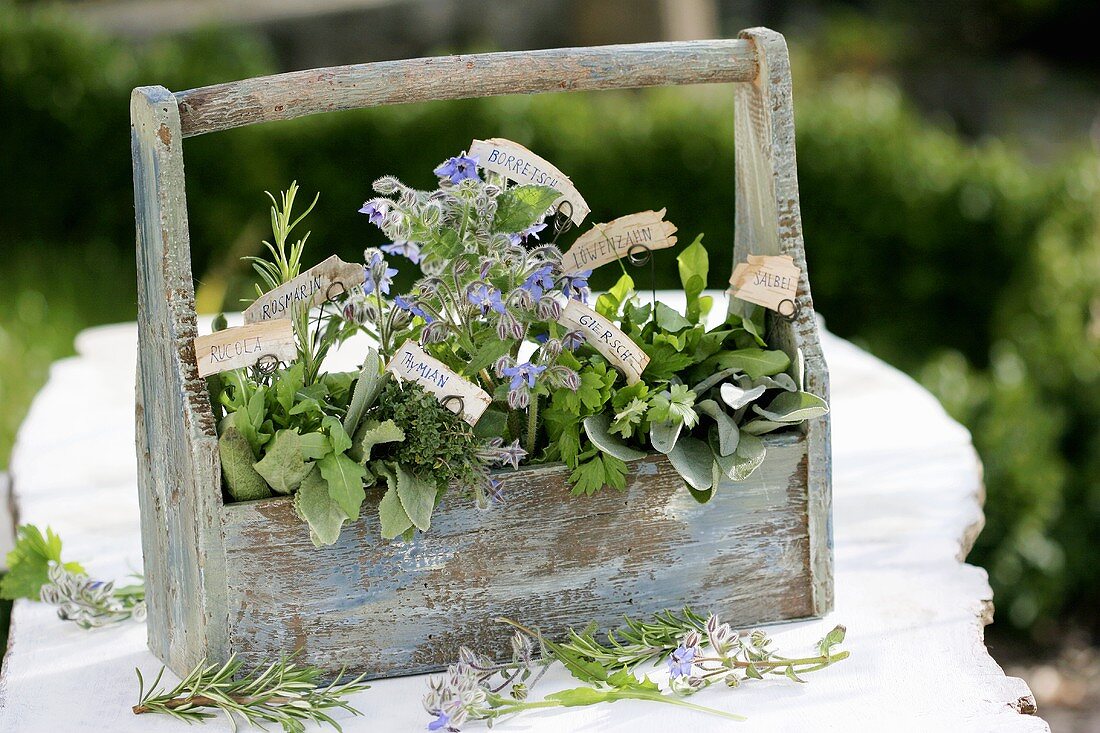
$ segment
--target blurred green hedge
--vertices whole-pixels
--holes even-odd
[[[1100,271],[1096,208],[1096,157],[1062,168],[1040,169],[997,141],[974,146],[918,117],[890,84],[844,77],[801,86],[796,73],[797,134],[802,208],[815,301],[832,329],[924,379],[972,430],[986,464],[988,525],[972,558],[989,568],[1004,619],[1039,632],[1080,603],[1096,600],[1100,566],[1089,559],[1100,546],[1100,399],[1097,395]],[[594,207],[591,221],[604,221],[630,211],[665,206],[685,238],[704,230],[716,261],[714,287],[729,270],[733,220],[732,90],[716,88],[621,93],[550,95],[414,105],[328,115],[190,139],[185,144],[194,266],[207,304],[240,285],[239,255],[254,252],[267,224],[264,190],[277,190],[293,179],[323,195],[311,223],[315,260],[334,251],[350,259],[380,238],[356,211],[378,175],[394,172],[412,185],[432,185],[431,167],[478,137],[501,136],[519,140],[565,169]],[[273,64],[264,47],[246,38],[219,33],[142,48],[94,37],[49,15],[21,13],[0,2],[0,154],[8,174],[0,178],[0,241],[55,262],[38,281],[31,266],[1,279],[0,337],[26,333],[9,301],[28,291],[44,293],[45,320],[67,341],[72,329],[95,320],[133,317],[133,232],[127,101],[132,86],[155,83],[178,89],[264,73]],[[0,363],[0,412],[17,415],[44,374],[43,357],[26,354]],[[82,280],[89,256],[116,274]],[[59,269],[70,269],[65,299],[52,290]],[[657,264],[658,286],[673,284],[674,269]],[[83,300],[99,298],[97,309],[82,311]]]

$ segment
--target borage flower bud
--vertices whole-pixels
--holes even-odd
[[[548,361],[555,361],[562,352],[562,345],[560,340],[556,339],[549,339],[542,345],[541,350],[542,353]]]
[[[511,242],[509,238],[506,234],[496,233],[490,239],[488,245],[491,252],[502,252],[511,246]]]
[[[580,387],[580,379],[577,372],[563,365],[556,365],[551,368],[549,373],[551,381],[555,386],[570,390],[575,392]]]
[[[530,401],[529,392],[525,386],[508,392],[507,401],[510,408],[514,410],[524,409],[528,406]]]
[[[556,321],[560,318],[562,310],[561,304],[554,297],[544,297],[539,299],[537,306],[537,314],[540,320],[547,321]]]
[[[500,340],[517,339],[521,339],[524,334],[524,327],[511,313],[505,310],[500,316],[497,322],[497,334]]]
[[[430,201],[421,208],[421,218],[423,222],[427,227],[432,228],[438,226],[442,219],[443,215],[442,207],[436,201]]]
[[[452,271],[460,278],[468,272],[470,268],[470,263],[464,259],[457,259],[452,261]]]
[[[515,365],[515,361],[512,357],[505,355],[497,359],[493,366],[493,370],[498,378],[503,378],[505,370],[510,369]]]
[[[448,325],[441,321],[434,321],[428,324],[422,329],[420,339],[421,344],[424,345],[439,343],[445,340],[448,334]]]
[[[508,298],[508,306],[527,311],[531,310],[534,305],[534,301],[531,292],[527,289],[521,287],[513,291]]]
[[[438,293],[439,289],[442,285],[442,281],[437,277],[427,277],[419,281],[417,288],[422,298],[432,298]]]
[[[373,187],[376,192],[386,195],[391,194],[402,188],[402,185],[396,177],[390,176],[382,176],[373,183]]]
[[[398,307],[393,307],[391,310],[391,323],[394,328],[403,328],[411,322],[412,318],[412,314],[410,311],[402,309]]]

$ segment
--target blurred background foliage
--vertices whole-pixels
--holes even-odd
[[[964,112],[935,115],[935,84],[925,84],[920,28],[937,22],[898,2],[885,20],[858,3],[824,3],[808,24],[762,15],[751,20],[788,31],[794,61],[801,202],[815,302],[831,329],[921,379],[972,432],[986,466],[987,524],[970,559],[990,569],[999,619],[1041,640],[1068,619],[1095,628],[1100,607],[1100,451],[1100,170],[1096,151],[1086,136],[1058,144],[1058,129],[1041,134],[1036,146],[988,135],[986,122]],[[523,142],[567,171],[594,207],[591,221],[603,221],[633,210],[666,206],[685,238],[704,231],[716,261],[714,287],[731,265],[733,162],[732,90],[718,87],[621,93],[550,95],[415,105],[329,115],[202,137],[185,143],[193,253],[201,310],[231,309],[246,277],[238,257],[255,252],[267,226],[265,190],[276,191],[294,179],[322,197],[309,223],[314,261],[335,251],[350,259],[380,239],[356,211],[378,175],[394,172],[412,185],[429,186],[435,163],[463,149],[473,137],[503,136]],[[258,34],[211,30],[142,43],[98,35],[62,12],[32,12],[0,0],[0,252],[0,467],[5,466],[15,431],[52,361],[71,352],[74,333],[88,325],[134,318],[133,210],[126,101],[133,86],[155,82],[177,90],[278,70],[277,51]],[[971,43],[1013,43],[1012,20],[1033,11],[1021,2],[1004,4],[1000,34],[968,36],[966,24],[944,25]],[[1038,3],[1072,15],[1078,3]],[[983,93],[982,74],[965,77],[976,93]],[[1056,61],[1069,67],[1086,63],[1072,54]]]

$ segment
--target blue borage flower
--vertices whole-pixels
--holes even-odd
[[[486,313],[491,309],[502,314],[506,313],[506,308],[501,298],[501,291],[483,284],[474,288],[469,291],[467,297],[470,303],[477,307],[481,308],[482,313]]]
[[[509,390],[517,390],[522,388],[525,382],[528,388],[534,388],[538,375],[545,371],[547,367],[543,365],[539,365],[527,362],[513,366],[505,367],[502,371],[503,376],[511,378]]]
[[[398,275],[398,270],[388,266],[380,252],[375,251],[367,264],[368,275],[363,286],[364,294],[369,295],[373,294],[376,288],[382,294],[389,294],[393,276]]]
[[[450,717],[446,712],[438,711],[436,720],[430,721],[426,728],[431,731],[444,730],[450,730]]]
[[[589,292],[588,278],[591,276],[592,270],[585,270],[576,273],[563,276],[562,283],[562,292],[567,298],[577,300],[586,303]]]
[[[481,180],[476,169],[479,163],[478,156],[467,156],[465,152],[461,155],[450,158],[433,170],[434,174],[442,179],[447,179],[453,184],[457,184],[464,180]]]
[[[579,330],[569,330],[563,337],[561,341],[564,348],[570,351],[574,351],[585,343],[585,338],[583,332]]]
[[[433,316],[425,311],[421,305],[414,301],[409,300],[403,296],[399,295],[393,300],[397,307],[423,319],[428,323],[432,323],[434,320]]]
[[[380,246],[380,249],[387,254],[404,256],[414,264],[419,264],[421,259],[421,255],[419,246],[416,242],[400,241]]]
[[[536,301],[540,299],[546,291],[553,288],[554,282],[552,275],[554,266],[546,265],[537,269],[531,273],[520,287],[520,289],[525,290],[532,296],[532,299]]]
[[[516,245],[520,244],[523,240],[529,237],[538,240],[538,233],[544,230],[548,225],[544,222],[538,222],[517,233],[513,233],[508,235],[511,244]]]
[[[386,215],[389,211],[387,204],[383,201],[379,200],[372,200],[364,203],[358,212],[367,215],[370,222],[376,226],[381,227]]]
[[[675,679],[679,677],[690,677],[697,652],[696,646],[685,646],[682,642],[679,647],[672,652],[667,662],[671,678]]]

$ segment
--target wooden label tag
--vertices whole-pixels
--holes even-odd
[[[410,339],[404,343],[387,364],[386,369],[402,379],[417,383],[430,393],[436,396],[441,405],[458,415],[471,426],[476,424],[491,402],[491,396],[475,384],[460,376],[440,361],[426,353],[415,341]]]
[[[550,186],[563,194],[552,206],[559,206],[563,200],[568,202],[567,210],[573,222],[579,225],[590,212],[590,208],[569,178],[552,164],[518,143],[499,138],[485,140],[473,140],[467,155],[477,156],[479,165],[483,168],[520,183]]]
[[[581,236],[562,257],[562,270],[567,274],[593,269],[626,256],[632,249],[640,245],[652,251],[672,247],[677,240],[673,234],[678,230],[672,223],[664,221],[665,209],[658,211],[646,211],[620,217],[608,223],[598,224]]]
[[[292,317],[292,305],[305,302],[310,307],[317,306],[343,292],[347,292],[357,285],[362,285],[365,279],[365,269],[363,265],[344,262],[338,256],[334,255],[284,284],[257,298],[243,313],[245,324]]]
[[[641,374],[648,364],[650,359],[630,338],[607,319],[576,300],[570,300],[564,307],[558,322],[572,330],[579,330],[593,347],[613,364],[624,372],[628,384],[633,385],[640,381]]]
[[[729,293],[738,298],[776,311],[785,316],[793,316],[796,308],[797,289],[801,271],[793,262],[792,257],[784,255],[776,256],[749,255],[746,263],[739,263],[731,274]]]
[[[274,361],[290,362],[298,356],[293,331],[293,326],[290,320],[281,319],[230,328],[195,338],[194,346],[199,376],[203,377],[232,369],[251,366],[263,361]]]

